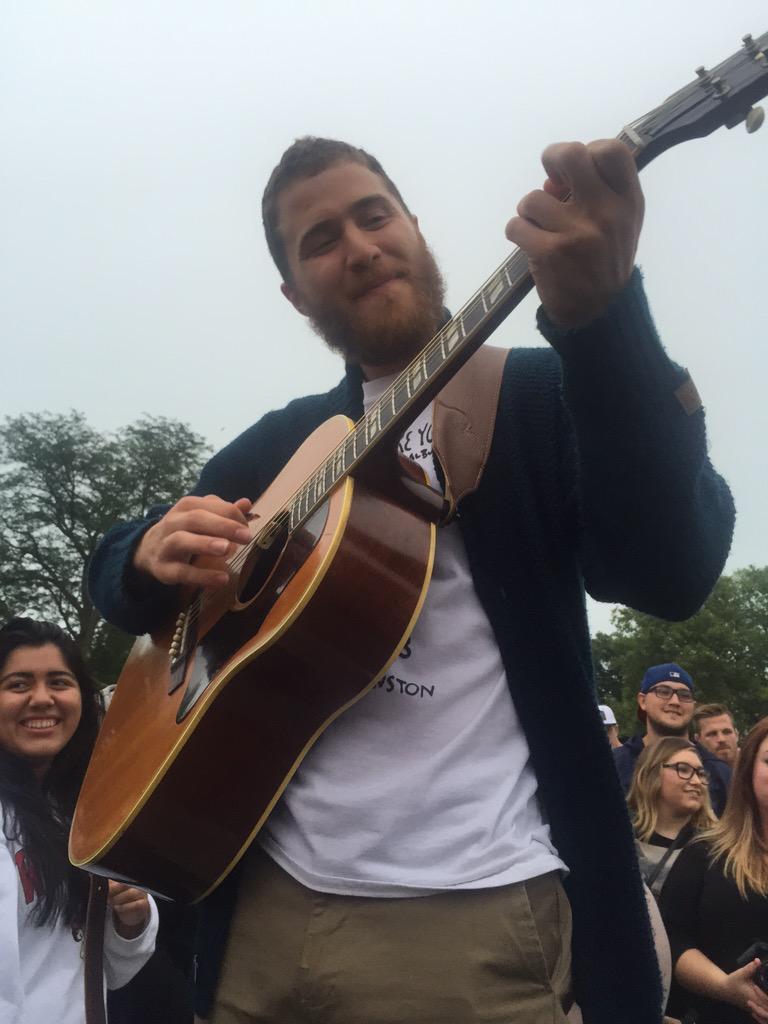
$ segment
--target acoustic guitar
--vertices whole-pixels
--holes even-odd
[[[430,489],[414,464],[397,456],[397,438],[534,285],[525,255],[516,249],[462,308],[435,336],[357,424],[340,415],[324,423],[304,443],[252,507],[249,518],[251,541],[228,560],[229,584],[220,590],[189,594],[177,619],[138,639],[123,670],[91,760],[73,820],[69,849],[73,864],[180,901],[198,901],[223,881],[251,843],[311,746],[331,722],[373,688],[402,649],[419,615],[429,583],[443,498]],[[762,110],[752,105],[768,93],[768,32],[757,39],[745,36],[741,50],[711,70],[697,69],[697,78],[619,134],[640,167],[675,144],[744,122],[751,133],[762,123]]]

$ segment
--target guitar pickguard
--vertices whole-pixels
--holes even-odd
[[[276,560],[267,553],[263,559],[255,562],[249,574],[244,572],[237,603],[230,614],[217,621],[189,653],[186,671],[187,685],[176,715],[177,724],[181,722],[234,653],[255,636],[275,602],[301,567],[321,536],[328,518],[328,502],[324,502],[283,545],[277,540],[278,556]]]

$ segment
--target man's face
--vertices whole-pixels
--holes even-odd
[[[729,715],[724,714],[703,719],[700,723],[700,731],[696,736],[697,741],[714,755],[732,766],[736,760],[738,749],[738,734]]]
[[[689,688],[678,682],[665,681],[653,687],[646,693],[638,693],[637,698],[639,706],[646,713],[649,730],[659,736],[687,736],[689,724],[692,718],[695,707],[693,700],[685,700],[692,696]]]
[[[292,278],[283,284],[282,291],[300,313],[309,317],[316,331],[347,360],[375,370],[374,377],[402,369],[436,332],[442,319],[444,286],[439,271],[419,231],[416,219],[404,210],[377,174],[361,164],[344,160],[317,175],[291,184],[278,197],[279,225]]]

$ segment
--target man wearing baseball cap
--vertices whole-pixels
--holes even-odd
[[[690,675],[677,663],[667,663],[649,667],[643,677],[637,697],[639,719],[646,724],[645,736],[636,735],[612,751],[624,792],[629,790],[636,761],[644,747],[663,737],[676,736],[688,738],[689,726],[695,710],[693,681]],[[730,767],[696,743],[704,767],[709,774],[709,790],[713,809],[719,817],[724,807],[731,775]]]

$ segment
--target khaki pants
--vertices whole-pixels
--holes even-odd
[[[360,898],[316,893],[298,884],[257,848],[247,858],[211,1022],[215,1024],[445,1024],[511,1024],[563,1024],[569,1003],[571,922],[570,908],[556,872],[522,883],[485,890],[459,891],[414,898]]]

